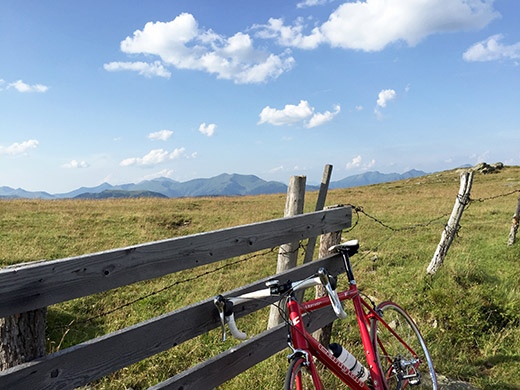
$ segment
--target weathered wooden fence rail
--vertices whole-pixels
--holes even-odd
[[[351,207],[342,207],[334,209],[156,242],[77,257],[0,269],[0,317],[35,309],[141,281],[273,247],[285,243],[300,240],[346,228],[351,225]],[[193,338],[219,326],[218,315],[211,298],[69,348],[0,372],[0,389],[70,389],[81,386]],[[286,340],[282,324],[233,348],[154,387],[180,389],[214,387],[284,348]],[[338,256],[332,256],[286,271],[276,277],[282,281],[293,280],[307,276],[323,266],[335,273],[342,271],[342,262]],[[236,316],[240,317],[266,306],[268,302],[251,302],[236,306]],[[319,328],[335,318],[330,310],[314,316],[311,328]],[[254,290],[264,285],[267,278],[228,293],[234,295]]]

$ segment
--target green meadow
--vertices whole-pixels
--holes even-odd
[[[426,269],[434,253],[458,192],[460,172],[448,171],[392,183],[329,191],[326,205],[349,204],[361,207],[365,213],[353,214],[353,227],[344,231],[343,239],[359,238],[361,245],[360,253],[353,258],[355,275],[360,289],[378,303],[385,300],[393,300],[405,308],[417,322],[429,347],[437,371],[444,376],[468,382],[480,388],[495,389],[520,389],[520,241],[509,248],[506,244],[519,194],[511,192],[520,189],[520,167],[506,167],[498,173],[486,175],[475,173],[471,195],[472,201],[463,214],[460,229],[440,270],[432,277],[426,275]],[[57,259],[282,217],[286,194],[260,196],[168,199],[45,200],[0,200],[0,267],[44,259]],[[106,315],[100,315],[172,284],[214,269],[221,264],[205,266],[48,307],[47,349],[51,353],[134,324],[235,288],[275,273],[277,253],[265,251],[258,256],[187,283],[182,283]],[[112,374],[89,385],[92,389],[145,389],[217,354],[238,343],[234,340],[221,341],[219,329]],[[282,387],[287,365],[287,349],[219,387],[225,389],[277,389]],[[363,355],[353,312],[347,305],[348,320],[335,322],[332,338],[359,356]],[[239,327],[251,335],[262,332],[267,325],[268,310],[264,309],[238,321]],[[314,211],[317,192],[306,193],[306,212]],[[385,226],[365,214],[383,222]]]

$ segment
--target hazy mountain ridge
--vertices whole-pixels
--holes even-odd
[[[171,198],[182,197],[223,196],[235,196],[283,193],[287,192],[287,185],[274,181],[266,181],[254,175],[229,174],[225,173],[214,177],[194,179],[184,182],[179,182],[165,177],[144,181],[113,186],[107,182],[95,187],[82,187],[68,193],[51,194],[44,192],[31,192],[20,188],[16,189],[6,186],[0,187],[0,198],[17,199],[15,198],[44,199],[83,198],[134,197],[140,192],[145,196],[155,193],[159,196]],[[384,174],[377,171],[373,171],[347,177],[341,180],[331,182],[329,188],[333,189],[354,187],[396,181],[426,175],[426,172],[411,169],[403,174],[393,173]],[[319,190],[319,186],[307,185],[307,191]],[[105,192],[105,195],[95,195]]]
[[[167,196],[157,192],[149,191],[145,190],[141,191],[113,190],[108,190],[108,189],[98,193],[83,193],[73,198],[76,199],[98,199],[121,198],[167,198]]]

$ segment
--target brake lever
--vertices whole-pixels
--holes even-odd
[[[347,316],[342,306],[336,291],[336,282],[334,277],[334,279],[330,276],[325,268],[320,268],[318,271],[318,275],[322,284],[326,290],[331,301],[333,309],[338,318],[345,319]],[[334,286],[331,285],[334,284]]]
[[[226,341],[225,320],[226,304],[226,300],[222,295],[218,295],[218,296],[214,298],[214,304],[217,308],[219,312],[220,322],[221,322],[222,336],[222,341]]]

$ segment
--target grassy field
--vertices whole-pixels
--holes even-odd
[[[354,204],[389,226],[396,228],[427,224],[413,229],[394,232],[361,213],[353,218],[355,226],[343,235],[344,239],[360,238],[361,253],[353,258],[359,288],[378,302],[391,299],[400,304],[415,318],[427,342],[438,372],[451,378],[465,380],[481,388],[498,389],[520,389],[520,241],[510,248],[506,244],[519,193],[482,201],[478,201],[520,189],[520,167],[506,167],[500,173],[488,175],[476,174],[471,195],[473,201],[463,215],[460,230],[441,269],[432,279],[424,273],[437,246],[447,217],[436,219],[450,213],[459,187],[459,172],[451,171],[392,183],[330,191],[326,204]],[[264,196],[216,198],[99,200],[62,200],[56,201],[24,200],[0,201],[0,266],[44,259],[55,259],[282,217],[286,194]],[[48,351],[52,352],[125,327],[273,274],[276,268],[276,253],[259,256],[188,284],[182,284],[108,315],[89,321],[85,320],[177,281],[212,269],[218,265],[203,267],[49,307],[48,314]],[[92,384],[94,389],[144,389],[225,350],[237,342],[231,339],[222,344],[218,330],[212,332],[115,373]],[[285,351],[251,369],[221,387],[225,389],[259,388],[264,389],[281,388],[286,367]],[[348,320],[334,324],[333,339],[360,356],[360,340],[352,335],[356,329],[352,312]],[[264,331],[268,312],[263,310],[240,320],[239,326],[251,335]],[[306,212],[314,209],[317,193],[307,193]]]

